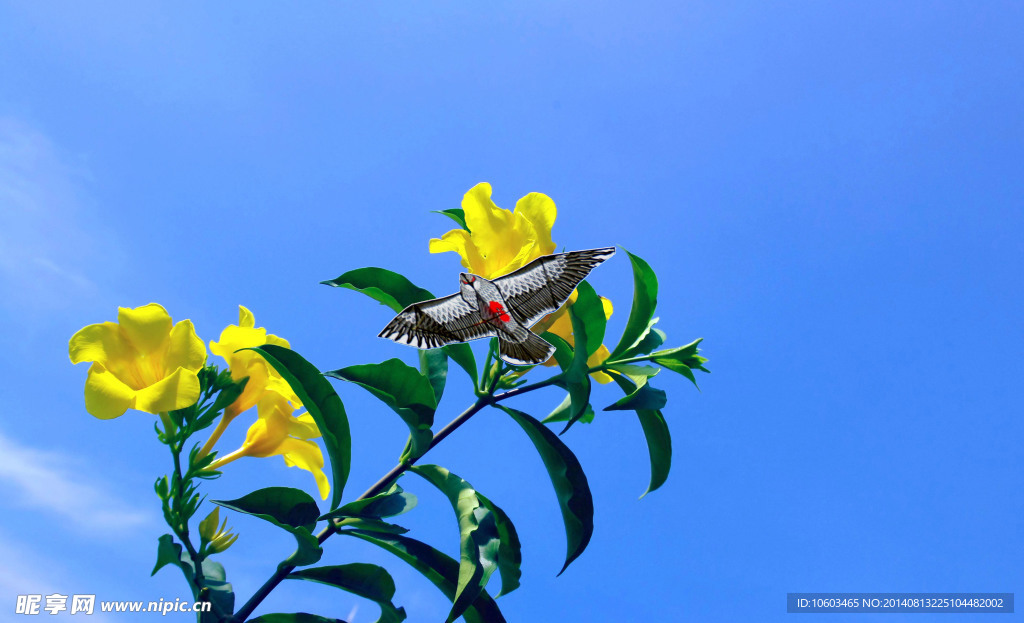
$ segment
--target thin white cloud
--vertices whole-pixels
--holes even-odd
[[[93,293],[97,286],[88,273],[101,256],[115,251],[108,235],[91,212],[85,189],[89,180],[88,170],[62,151],[45,135],[22,121],[8,117],[0,117],[0,295],[0,304],[13,308],[52,308],[71,304],[79,297]]]
[[[57,594],[70,596],[75,590],[68,581],[67,571],[61,562],[46,558],[41,554],[38,547],[27,547],[0,533],[0,561],[22,561],[18,564],[0,565],[0,592],[7,612],[14,613],[17,595],[39,595],[43,596]],[[39,614],[49,620],[82,620],[80,615],[72,615],[67,611],[54,616],[41,610]],[[110,616],[100,613],[97,606],[93,615],[87,616],[86,620],[92,623],[108,623],[114,620]]]
[[[82,469],[73,469],[68,458],[63,454],[26,447],[0,433],[0,491],[11,488],[16,494],[7,496],[4,506],[42,509],[50,516],[62,516],[67,519],[62,525],[77,528],[88,534],[122,534],[125,529],[135,528],[153,521],[148,513],[132,507],[119,499],[99,483],[91,482],[81,474]]]

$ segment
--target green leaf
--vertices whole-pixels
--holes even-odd
[[[667,396],[666,391],[654,388],[647,383],[638,387],[631,393],[612,404],[604,408],[605,411],[626,410],[655,410],[663,408],[667,402]]]
[[[572,414],[571,403],[571,395],[567,393],[562,402],[546,417],[541,421],[544,423],[566,422],[570,419]],[[595,417],[595,413],[589,402],[585,411],[578,421],[584,423],[592,423]]]
[[[703,338],[699,338],[693,342],[687,345],[671,349],[664,350],[651,353],[651,361],[686,377],[697,386],[696,380],[691,369],[697,369],[706,373],[710,372],[702,365],[708,360],[697,354],[699,350],[698,346]]]
[[[337,507],[340,503],[350,470],[351,456],[351,437],[349,423],[342,401],[331,385],[320,373],[318,369],[294,351],[275,345],[268,344],[250,349],[261,354],[266,360],[288,383],[314,420],[321,434],[330,460],[332,475],[332,487],[331,508]]]
[[[274,613],[262,615],[254,619],[248,619],[249,623],[346,623],[344,620],[300,612],[301,613]]]
[[[591,382],[588,372],[587,351],[589,340],[585,322],[578,312],[575,305],[571,305],[567,311],[571,321],[575,346],[572,359],[568,368],[564,370],[563,379],[564,386],[569,392],[571,403],[571,415],[564,428],[559,434],[564,434],[573,424],[584,416],[589,405],[591,389]]]
[[[173,536],[169,534],[165,534],[158,538],[158,554],[156,563],[151,573],[151,577],[155,575],[159,570],[168,564],[173,564],[180,567],[182,546],[174,541]],[[190,584],[192,583],[192,577],[186,577]]]
[[[411,435],[412,458],[417,458],[426,452],[433,437],[431,430],[436,404],[434,392],[428,380],[416,370],[398,359],[391,359],[379,364],[356,365],[325,373],[325,375],[354,383],[366,389],[397,413],[409,427]]]
[[[641,341],[647,331],[652,319],[657,303],[658,284],[656,274],[644,260],[624,249],[629,257],[632,265],[634,280],[634,293],[631,311],[623,334],[618,344],[612,352],[609,358],[613,360],[618,359],[620,355]]]
[[[452,609],[445,623],[450,623],[463,614],[484,589],[490,576],[498,567],[500,540],[494,517],[469,483],[446,469],[435,465],[416,465],[409,469],[432,484],[447,496],[456,514],[460,531],[461,562],[458,577],[458,586]]]
[[[376,545],[400,558],[422,574],[437,587],[450,601],[454,602],[457,594],[460,564],[449,556],[418,540],[398,535],[384,535],[353,530],[342,533]],[[486,591],[482,591],[470,607],[462,615],[467,623],[506,623],[496,604]]]
[[[478,373],[474,354],[468,343],[456,343],[442,347],[442,350],[446,352],[451,359],[467,372],[476,387],[478,383]]]
[[[307,493],[298,489],[287,487],[269,487],[254,491],[238,499],[226,501],[213,500],[214,503],[229,509],[255,516],[285,529],[290,528],[302,527],[311,533],[314,529],[320,512],[314,499]]]
[[[636,344],[618,355],[616,359],[626,359],[649,353],[663,344],[667,336],[665,332],[654,327],[660,318],[655,317],[650,320],[647,327],[644,331]]]
[[[636,412],[642,427],[648,447],[651,469],[651,478],[647,490],[640,496],[641,498],[662,486],[667,479],[670,470],[672,453],[670,432],[666,422],[660,410],[637,409]],[[610,375],[627,395],[635,392],[636,384],[625,378],[616,374]]]
[[[335,279],[321,282],[323,284],[351,289],[365,294],[398,312],[412,304],[436,298],[430,291],[416,286],[403,276],[385,269],[369,267],[347,272]],[[444,352],[470,375],[475,386],[479,380],[472,348],[464,342],[441,347]]]
[[[321,282],[326,285],[346,288],[360,292],[389,307],[397,313],[401,311],[409,305],[426,300],[436,298],[429,291],[414,285],[405,277],[397,273],[385,269],[373,267],[365,267],[346,272],[335,279]]]
[[[602,302],[594,289],[587,281],[583,279],[577,287],[577,300],[570,307],[574,310],[584,326],[586,335],[586,349],[587,357],[591,356],[599,349],[603,342],[607,323]],[[574,340],[578,347],[580,343],[574,327]]]
[[[320,519],[326,519],[340,517],[377,518],[396,516],[407,512],[416,506],[418,500],[414,494],[405,492],[399,485],[393,484],[388,491],[366,499],[351,502],[320,517]]]
[[[500,542],[498,554],[498,566],[502,581],[502,588],[496,597],[508,594],[520,586],[522,556],[521,551],[521,544],[516,530],[511,520],[504,511],[481,493],[476,492],[477,496],[494,516]]]
[[[393,602],[395,587],[393,579],[385,569],[376,565],[364,563],[350,563],[348,564],[317,567],[292,572],[285,578],[306,580],[333,586],[378,603],[381,609],[381,616],[377,623],[398,623],[406,619],[405,608],[395,608]]]
[[[659,374],[661,369],[655,366],[650,366],[646,365],[642,366],[630,364],[614,364],[606,367],[610,370],[618,372],[631,380],[635,386],[640,386],[646,384],[649,379]],[[615,376],[613,373],[609,376]]]
[[[435,406],[439,404],[445,387],[448,371],[448,357],[446,352],[442,349],[418,350],[420,370],[421,374],[426,377],[433,391],[435,399]]]
[[[470,231],[465,221],[465,217],[464,210],[460,209],[446,209],[448,210],[432,211],[432,213],[442,214],[452,219],[462,229],[466,231]]]
[[[208,592],[208,599],[217,611],[201,614],[200,623],[213,623],[218,620],[218,613],[227,616],[234,612],[234,595],[232,585],[226,581],[226,576],[223,566],[209,559],[205,559],[202,564],[204,586]],[[165,534],[159,538],[157,563],[151,575],[168,564],[174,564],[182,571],[195,599],[199,599],[200,591],[195,582],[195,564],[186,550],[179,544],[175,543],[171,535]]]
[[[334,524],[336,531],[340,532],[348,529],[355,529],[372,532],[380,532],[390,534],[403,534],[409,532],[409,530],[399,525],[385,522],[377,519],[367,518],[348,518],[338,521]]]
[[[589,542],[593,532],[593,500],[585,474],[578,460],[568,447],[550,430],[528,414],[501,405],[497,405],[514,419],[528,435],[541,456],[555,490],[565,526],[567,542],[567,555],[565,563],[559,575],[583,552]]]
[[[298,549],[281,565],[288,564],[300,566],[317,562],[323,553],[316,537],[312,535],[320,512],[314,499],[302,490],[286,487],[270,487],[255,491],[236,500],[224,501],[212,500],[215,504],[265,520],[291,533],[297,541]]]

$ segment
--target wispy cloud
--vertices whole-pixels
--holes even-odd
[[[82,475],[82,469],[73,469],[72,461],[63,454],[24,446],[0,433],[0,489],[13,488],[16,494],[7,496],[5,506],[37,508],[46,512],[51,516],[63,516],[67,521],[61,524],[77,528],[89,534],[122,534],[125,529],[138,527],[151,521],[150,515],[123,502],[100,483],[92,482]]]
[[[0,532],[0,560],[8,561],[12,564],[0,565],[0,595],[8,612],[13,613],[17,595],[49,595],[56,594],[69,595],[74,592],[73,583],[69,581],[68,572],[61,562],[44,557],[40,552],[38,547],[27,547]],[[41,612],[48,620],[81,620],[81,616],[73,615],[66,611],[57,615]],[[86,619],[91,623],[108,623],[114,619],[97,611]],[[20,560],[19,564],[13,563]]]
[[[89,170],[59,148],[45,135],[24,122],[8,117],[0,117],[0,295],[0,305],[21,308],[51,308],[69,304],[78,297],[93,293],[97,286],[88,273],[98,257],[112,251],[111,240],[91,211],[85,189],[89,181]]]

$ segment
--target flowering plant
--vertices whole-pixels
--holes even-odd
[[[617,384],[623,395],[604,409],[634,411],[646,436],[652,473],[645,495],[665,483],[671,462],[670,432],[662,411],[668,396],[649,381],[666,368],[695,382],[694,370],[706,372],[697,340],[679,348],[661,349],[667,334],[655,327],[658,284],[655,273],[642,258],[627,252],[633,271],[634,297],[624,331],[614,349],[603,344],[613,305],[584,280],[564,304],[531,328],[553,346],[557,373],[531,382],[535,366],[513,366],[499,358],[493,338],[482,367],[465,341],[418,352],[416,368],[398,359],[322,372],[279,337],[257,327],[253,313],[240,306],[238,324],[226,327],[209,351],[227,362],[225,370],[208,362],[206,348],[187,319],[175,324],[166,309],[154,303],[118,312],[118,321],[89,325],[70,338],[69,353],[72,363],[91,362],[85,386],[85,409],[100,420],[118,417],[130,409],[158,415],[157,438],[170,449],[173,469],[154,483],[170,533],[159,537],[155,573],[166,565],[179,567],[196,599],[210,607],[197,615],[202,623],[325,623],[336,619],[304,613],[270,613],[251,618],[266,596],[285,578],[322,582],[378,603],[383,623],[405,620],[405,609],[394,605],[395,582],[383,567],[358,562],[319,566],[325,540],[338,533],[379,546],[422,573],[453,602],[447,621],[498,622],[505,620],[486,586],[495,570],[501,575],[499,597],[520,587],[520,541],[510,515],[461,477],[440,466],[420,463],[422,457],[477,413],[489,406],[505,413],[522,428],[541,456],[557,495],[565,527],[567,551],[563,570],[584,552],[593,532],[593,501],[585,473],[569,446],[546,425],[564,421],[563,434],[575,424],[593,422],[592,382]],[[461,208],[442,211],[459,226],[429,243],[431,253],[455,251],[468,271],[486,279],[501,277],[556,249],[550,234],[557,216],[554,201],[539,192],[522,197],[512,213],[493,204],[490,185],[481,183],[465,194]],[[346,410],[328,377],[362,387],[398,414],[410,429],[409,440],[395,467],[357,497],[345,497],[353,444]],[[239,606],[222,565],[212,559],[240,539],[221,516],[221,508],[265,520],[294,535],[297,546],[255,593]],[[213,501],[212,510],[199,520],[202,479],[219,478],[238,458],[275,456],[312,474],[324,509],[307,491],[287,487],[266,487],[231,501]],[[414,473],[449,498],[460,529],[460,560],[453,559],[386,520],[412,510],[417,498],[397,484],[406,473]],[[401,275],[380,267],[355,269],[323,283],[360,292],[397,311],[435,297]],[[435,432],[434,418],[445,391],[449,360],[464,370],[473,382],[475,399],[463,412]],[[542,421],[508,405],[512,398],[546,387],[562,388],[565,398]],[[216,447],[226,429],[255,406],[256,416],[241,447],[225,453]],[[193,438],[210,429],[204,443]]]

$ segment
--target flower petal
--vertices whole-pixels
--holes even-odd
[[[156,413],[184,408],[196,403],[200,393],[200,384],[196,372],[179,367],[171,374],[151,385],[136,392],[134,408],[138,410],[150,413]]]
[[[491,278],[502,275],[501,270],[513,261],[529,238],[523,230],[522,224],[529,222],[524,218],[517,220],[512,212],[499,208],[491,198],[492,189],[488,183],[480,183],[465,194],[462,204],[467,226],[471,232],[472,240],[484,260],[482,270],[477,273],[486,278]]]
[[[206,360],[206,349],[202,340],[198,337],[190,320],[184,320],[175,324],[170,332],[168,349],[164,359],[164,370],[173,370],[180,367],[190,370],[197,371],[202,368]]]
[[[250,310],[239,304],[239,322],[238,326],[244,328],[255,328],[255,321],[254,316]]]
[[[301,439],[312,439],[322,436],[313,418],[310,414],[306,413],[292,420],[289,427],[289,434],[294,437]]]
[[[127,338],[142,355],[146,355],[160,351],[164,347],[172,327],[172,320],[169,314],[160,304],[151,303],[146,305],[132,309],[126,308],[119,308],[118,315],[118,323]]]
[[[112,360],[124,360],[138,356],[131,344],[127,342],[117,323],[105,322],[104,323],[88,325],[74,334],[69,342],[69,356],[72,362],[76,364],[82,362],[108,362]]]
[[[112,419],[123,415],[127,409],[133,406],[136,392],[117,378],[117,376],[107,370],[102,364],[97,362],[92,364],[89,370],[85,386],[85,404],[87,412],[100,419]]]
[[[469,232],[459,229],[449,231],[439,239],[430,239],[429,244],[429,253],[438,253],[453,251],[460,255],[463,267],[475,274],[480,274],[484,269],[484,261]]]
[[[290,438],[281,444],[281,453],[285,461],[286,465],[298,467],[312,473],[315,477],[320,495],[322,499],[327,499],[330,489],[329,482],[323,470],[324,462],[322,453],[319,447],[315,442]]]
[[[515,213],[523,216],[532,224],[536,233],[536,243],[538,247],[538,256],[550,254],[554,251],[555,245],[551,238],[551,232],[557,215],[557,211],[554,201],[545,194],[533,192],[521,198],[516,204]]]

